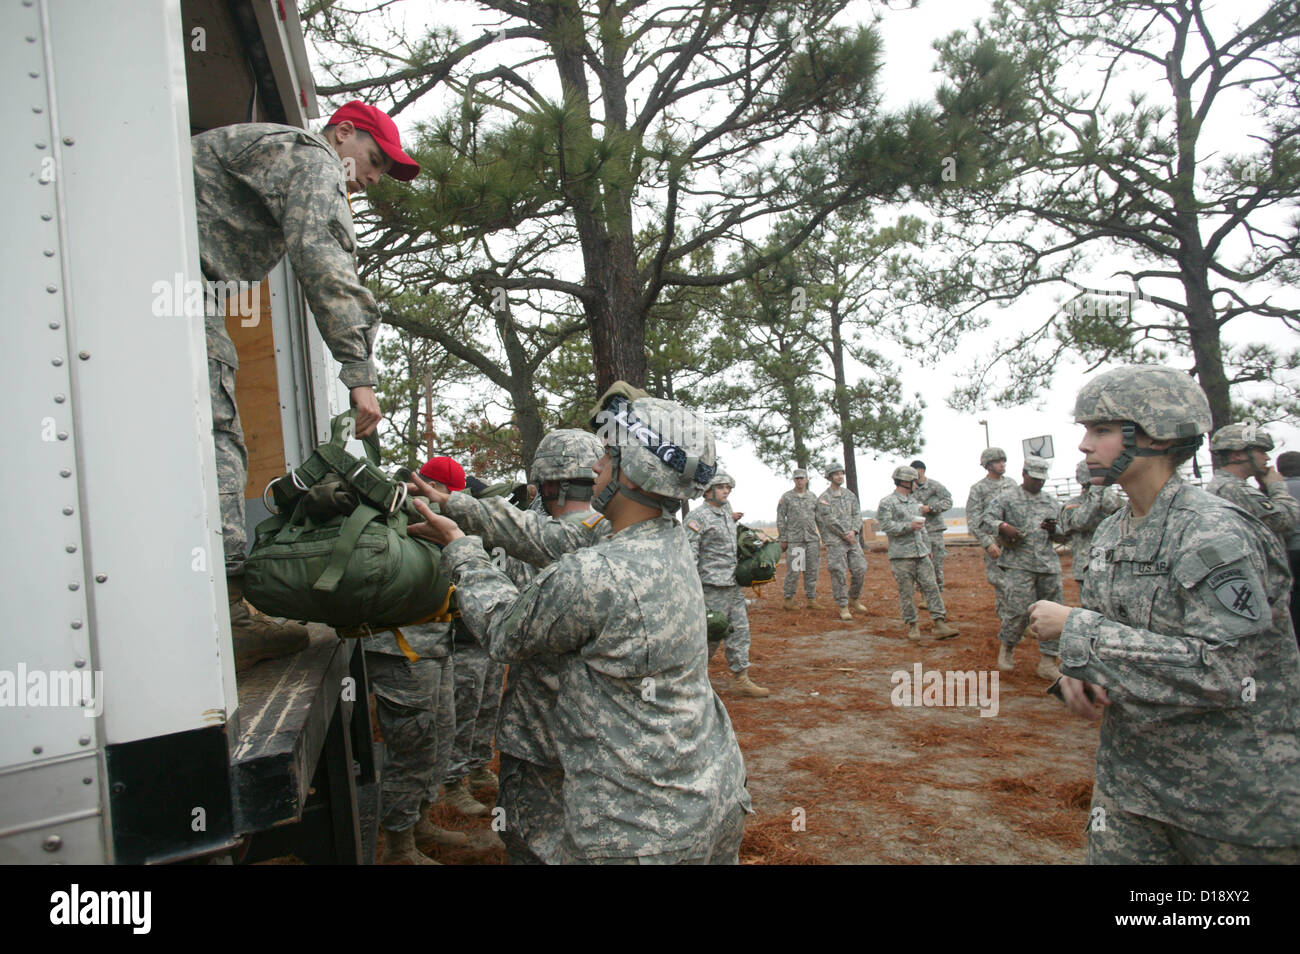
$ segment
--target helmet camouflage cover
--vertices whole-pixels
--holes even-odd
[[[916,482],[920,476],[912,466],[903,465],[896,468],[892,474],[892,478],[895,483],[908,482]]]
[[[824,474],[827,479],[830,479],[833,474],[837,472],[844,472],[845,468],[843,464],[837,461],[830,464],[825,471]]]
[[[732,489],[735,489],[735,481],[728,473],[719,471],[711,480],[708,485],[708,489],[712,489],[713,487],[725,485]]]
[[[716,449],[712,431],[701,416],[676,402],[654,398],[624,382],[617,382],[600,399],[591,418],[597,437],[616,454],[616,466],[645,493],[678,500],[693,499],[704,491],[716,473]],[[617,472],[611,482],[614,492],[626,493],[628,489],[617,487]],[[632,494],[633,499],[650,500],[642,495]]]
[[[548,433],[538,445],[529,474],[529,480],[538,485],[544,481],[583,480],[593,480],[592,466],[604,453],[604,447],[593,433],[576,429],[557,429]]]
[[[1186,373],[1167,367],[1139,365],[1122,367],[1094,377],[1083,386],[1076,401],[1074,416],[1077,423],[1086,424],[1102,421],[1132,421],[1154,440],[1183,440],[1207,433],[1212,425],[1208,400],[1199,385]]]
[[[1004,450],[999,447],[988,447],[980,453],[980,465],[985,467],[997,461],[1007,461],[1007,456]]]
[[[1226,425],[1213,434],[1210,443],[1211,451],[1222,451],[1245,450],[1253,448],[1259,448],[1265,451],[1271,451],[1274,446],[1271,436],[1251,421]]]

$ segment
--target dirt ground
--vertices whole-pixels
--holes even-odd
[[[959,637],[915,644],[905,640],[895,587],[881,540],[870,553],[863,600],[870,613],[851,622],[839,621],[823,556],[816,610],[804,610],[801,588],[796,611],[782,610],[783,565],[776,580],[751,596],[751,676],[773,694],[762,700],[738,698],[727,692],[729,677],[721,650],[711,664],[711,677],[730,714],[746,761],[753,806],[740,856],[745,864],[807,864],[1082,863],[1098,728],[1068,714],[1036,674],[1037,646],[1025,642],[1017,651],[1014,673],[998,673],[997,714],[981,718],[979,706],[895,706],[892,673],[937,670],[995,673],[998,623],[980,552],[972,545],[949,544],[945,598]],[[502,864],[503,852],[435,849],[431,855],[447,863]],[[437,805],[433,819],[445,827],[471,831],[488,828],[489,818],[465,819]],[[1063,559],[1067,603],[1078,604],[1067,555]],[[920,611],[922,632],[929,630],[928,614]]]

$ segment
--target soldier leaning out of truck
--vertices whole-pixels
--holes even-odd
[[[376,184],[384,173],[404,182],[416,177],[420,166],[402,150],[396,125],[384,112],[355,100],[338,110],[321,133],[276,124],[240,124],[213,129],[192,138],[201,268],[206,282],[261,281],[287,253],[327,346],[342,366],[340,376],[357,411],[356,435],[368,436],[380,421],[372,347],[380,321],[377,303],[357,276],[355,235],[348,193]],[[307,646],[307,630],[299,624],[279,624],[252,614],[242,600],[241,580],[246,548],[244,493],[248,457],[234,396],[237,356],[222,315],[209,311],[206,330],[215,447],[236,670],[245,669],[259,661],[299,651]]]

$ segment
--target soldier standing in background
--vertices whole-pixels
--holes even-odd
[[[1060,560],[1052,545],[1052,538],[1058,536],[1056,523],[1060,508],[1055,498],[1040,492],[1051,468],[1047,460],[1030,455],[1025,461],[1022,485],[1013,485],[993,499],[983,511],[981,521],[984,532],[1004,540],[998,566],[1002,572],[1002,608],[998,668],[1008,672],[1014,669],[1013,653],[1028,625],[1030,606],[1038,600],[1064,602]],[[1037,671],[1040,677],[1053,681],[1061,676],[1054,660],[1058,651],[1055,641],[1040,640],[1040,660]]]
[[[211,294],[214,282],[261,282],[287,253],[323,339],[341,365],[340,378],[350,391],[358,438],[372,433],[380,420],[372,346],[381,320],[376,301],[357,276],[355,235],[348,194],[376,183],[385,173],[405,182],[417,176],[420,167],[401,149],[398,131],[390,117],[375,108],[354,100],[338,110],[321,133],[275,124],[235,124],[210,130],[192,137],[195,202],[202,273]],[[215,451],[235,667],[240,671],[262,660],[292,654],[308,646],[307,628],[295,623],[278,623],[250,612],[241,597],[246,552],[245,499],[248,459],[235,394],[238,355],[225,327],[225,315],[215,314],[215,299],[210,293],[205,323]]]
[[[1295,725],[1300,706],[1300,657],[1285,606],[1287,573],[1282,547],[1268,530],[1219,498],[1182,482],[1176,468],[1193,456],[1211,422],[1209,403],[1190,375],[1167,367],[1120,367],[1090,379],[1077,396],[1074,419],[1087,427],[1080,446],[1093,475],[1122,485],[1129,503],[1096,530],[1080,609],[1042,601],[1031,609],[1032,627],[1041,639],[1059,639],[1063,674],[1058,687],[1072,713],[1101,721],[1087,854],[1089,864],[1300,864],[1300,744]]]
[[[793,610],[799,575],[802,571],[808,609],[815,608],[816,585],[821,557],[821,543],[816,520],[816,497],[808,489],[808,471],[802,467],[793,471],[794,489],[784,493],[780,499],[777,510],[777,526],[781,549],[787,553],[787,572],[783,586],[783,609]]]
[[[953,507],[952,495],[940,482],[927,478],[925,463],[915,459],[909,466],[917,472],[918,476],[915,487],[914,496],[926,521],[926,529],[930,544],[930,556],[939,590],[944,590],[944,564],[946,557],[944,534],[947,527],[942,515]],[[923,600],[921,608],[928,608]]]
[[[1300,627],[1300,616],[1297,612],[1297,595],[1300,591],[1300,552],[1300,525],[1286,538],[1287,553],[1293,580],[1290,603],[1293,627]],[[1292,497],[1300,500],[1300,452],[1290,451],[1277,456],[1277,468],[1285,479],[1288,490]],[[1300,641],[1300,631],[1296,637]]]
[[[1058,529],[1070,546],[1072,554],[1072,576],[1081,586],[1086,574],[1092,537],[1097,527],[1104,518],[1119,510],[1123,505],[1118,493],[1114,487],[1093,486],[1093,478],[1085,461],[1080,461],[1076,469],[1076,478],[1083,488],[1081,494],[1072,498],[1062,506],[1058,519]]]
[[[1268,526],[1284,544],[1300,518],[1300,503],[1289,493],[1285,480],[1268,462],[1268,452],[1274,447],[1272,437],[1252,423],[1237,423],[1220,428],[1212,437],[1210,445],[1214,476],[1205,489],[1242,508]],[[1256,478],[1258,489],[1247,482],[1250,477]]]
[[[986,476],[974,484],[970,489],[965,508],[968,531],[983,551],[987,579],[994,590],[996,612],[1000,620],[1003,614],[1002,573],[997,563],[1002,551],[995,534],[987,533],[981,526],[982,513],[992,499],[1012,485],[1010,479],[1005,477],[1006,453],[999,447],[988,447],[980,454],[980,463],[986,470]]]
[[[860,541],[862,522],[861,508],[856,494],[844,487],[845,473],[843,465],[837,462],[827,469],[826,476],[832,483],[817,499],[816,521],[827,550],[827,561],[832,581],[833,597],[839,608],[839,615],[842,620],[849,620],[853,618],[849,608],[849,599],[853,600],[852,608],[865,614],[867,608],[860,601],[867,565]],[[846,574],[851,578],[846,588]]]
[[[725,656],[733,678],[730,688],[736,694],[753,698],[769,696],[771,691],[754,683],[749,676],[750,631],[743,589],[737,583],[736,521],[728,500],[735,480],[721,471],[712,478],[704,494],[706,505],[689,512],[685,524],[687,536],[702,585],[705,605],[708,610],[726,615],[733,629],[725,639]],[[709,642],[709,659],[716,652],[719,642]]]
[[[941,639],[956,636],[959,631],[947,624],[945,603],[939,590],[930,556],[930,538],[925,528],[926,518],[920,513],[920,505],[915,495],[917,472],[912,466],[900,466],[891,474],[896,490],[878,503],[877,521],[881,531],[887,535],[889,543],[889,563],[898,587],[901,616],[907,628],[907,639],[921,640],[913,594],[919,585],[927,601],[929,611],[934,622],[934,636]]]

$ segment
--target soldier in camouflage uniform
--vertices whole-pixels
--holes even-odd
[[[242,601],[242,577],[246,546],[244,495],[248,459],[235,398],[236,351],[216,306],[213,283],[261,282],[287,253],[327,346],[342,366],[340,376],[357,408],[357,436],[367,436],[380,420],[372,345],[381,319],[376,302],[356,275],[356,241],[347,193],[376,183],[384,172],[404,181],[414,178],[420,167],[402,151],[395,124],[381,111],[355,101],[340,108],[321,135],[294,127],[268,124],[242,124],[217,128],[193,137],[192,146],[197,221],[202,272],[209,289],[206,332],[216,463],[236,669],[306,648],[307,629],[296,624],[280,625],[250,613]]]
[[[1058,688],[1073,713],[1101,721],[1088,847],[1089,863],[1151,864],[1300,863],[1300,658],[1285,605],[1289,576],[1281,547],[1273,534],[1232,504],[1180,481],[1175,470],[1194,454],[1211,422],[1208,400],[1189,375],[1166,367],[1122,367],[1089,380],[1076,399],[1075,419],[1087,428],[1081,445],[1092,474],[1123,486],[1129,504],[1103,521],[1093,537],[1080,609],[1047,602],[1035,604],[1030,619],[1040,638],[1059,638],[1063,675]]]
[[[1058,519],[1058,529],[1072,549],[1072,577],[1081,584],[1086,575],[1089,551],[1093,534],[1102,520],[1122,507],[1123,503],[1114,487],[1093,486],[1093,478],[1085,461],[1080,461],[1076,469],[1076,478],[1083,487],[1082,494],[1072,498],[1062,506]]]
[[[986,476],[971,486],[966,503],[966,519],[968,531],[982,549],[986,570],[986,578],[994,590],[996,612],[1000,619],[1003,613],[1002,572],[997,563],[1002,551],[995,534],[986,533],[981,525],[983,511],[994,497],[1013,485],[1010,479],[1005,477],[1007,455],[1000,447],[988,447],[980,454],[980,463],[986,470]]]
[[[1028,624],[1029,607],[1037,600],[1064,601],[1060,560],[1052,545],[1053,539],[1059,539],[1056,523],[1060,508],[1056,499],[1040,491],[1051,469],[1047,460],[1031,455],[1025,461],[1022,485],[1013,485],[993,499],[981,513],[982,532],[1002,539],[1000,562],[1002,596],[1000,642],[998,668],[1012,672],[1014,647],[1019,643]],[[1054,660],[1058,650],[1054,641],[1040,641],[1039,676],[1054,681],[1060,674]]]
[[[1214,475],[1206,490],[1227,500],[1259,519],[1275,533],[1285,546],[1287,538],[1300,520],[1300,505],[1290,493],[1283,477],[1269,464],[1268,453],[1274,446],[1271,436],[1250,422],[1226,425],[1213,435],[1210,444]],[[1257,480],[1258,489],[1247,482],[1252,476]]]
[[[892,474],[896,490],[878,503],[877,520],[880,530],[888,536],[890,567],[898,586],[900,609],[909,639],[918,640],[922,638],[917,622],[917,611],[913,599],[913,593],[919,585],[926,598],[929,612],[934,622],[934,636],[941,639],[956,636],[958,631],[946,623],[946,608],[938,586],[930,556],[930,538],[925,528],[926,518],[920,511],[920,504],[915,495],[917,472],[912,466],[900,466]]]
[[[795,488],[782,494],[777,509],[777,527],[782,549],[787,555],[787,572],[783,586],[783,607],[788,610],[794,609],[794,599],[801,571],[808,608],[815,608],[816,584],[819,571],[821,543],[816,520],[816,497],[808,491],[808,471],[798,467],[793,474]]]
[[[449,761],[456,728],[455,719],[451,621],[400,627],[401,640],[393,630],[365,639],[367,677],[375,699],[376,720],[385,745],[381,779],[381,824],[385,837],[384,864],[437,864],[418,849],[438,845],[461,847],[470,845],[468,835],[435,827],[429,819],[429,811]],[[444,467],[439,474],[449,480],[450,469]],[[439,482],[435,486],[445,491],[446,484]],[[459,484],[465,484],[462,469]]]
[[[476,537],[463,537],[450,521],[425,511],[429,531],[445,544],[443,562],[457,584],[461,608],[473,628],[486,627],[493,657],[513,664],[540,656],[554,657],[559,675],[553,722],[555,744],[564,774],[564,851],[570,860],[592,863],[736,863],[749,799],[744,787],[744,766],[727,713],[708,682],[705,607],[689,545],[674,517],[682,500],[699,495],[714,474],[714,442],[705,421],[675,403],[649,398],[621,383],[602,399],[597,424],[608,449],[598,466],[593,505],[608,517],[614,535],[602,543],[567,554],[536,576],[521,592],[491,564]]]
[[[692,511],[685,521],[687,536],[697,567],[707,610],[726,615],[731,623],[731,633],[725,637],[725,654],[733,679],[730,688],[735,694],[761,699],[771,694],[769,690],[754,683],[749,676],[750,633],[744,594],[736,579],[737,557],[735,516],[727,500],[735,480],[723,472],[714,476],[705,492],[705,505]],[[709,643],[710,660],[721,641]]]
[[[826,476],[832,483],[817,499],[816,521],[827,550],[827,561],[832,581],[833,597],[839,609],[840,618],[847,621],[853,619],[849,606],[849,599],[853,601],[852,608],[862,613],[868,611],[860,599],[867,567],[860,539],[862,520],[860,504],[856,495],[844,487],[845,471],[842,464],[834,463],[827,469]],[[850,580],[846,588],[846,574]]]
[[[589,432],[563,428],[547,434],[539,444],[528,476],[540,490],[527,511],[521,511],[499,496],[476,499],[467,493],[433,497],[464,532],[480,535],[493,561],[520,589],[560,555],[598,542],[609,535],[609,522],[590,508],[594,464],[604,452],[602,444]],[[553,657],[543,654],[511,664],[496,730],[502,766],[496,807],[502,814],[502,835],[510,864],[556,863],[563,861],[564,814],[562,796],[563,774],[555,744],[552,723],[559,681],[559,667]]]
[[[927,477],[925,463],[915,459],[909,466],[918,473],[914,496],[926,521],[926,530],[930,545],[930,555],[938,588],[942,591],[944,587],[944,563],[946,559],[946,547],[944,537],[946,525],[942,515],[953,507],[952,495],[942,483]]]

